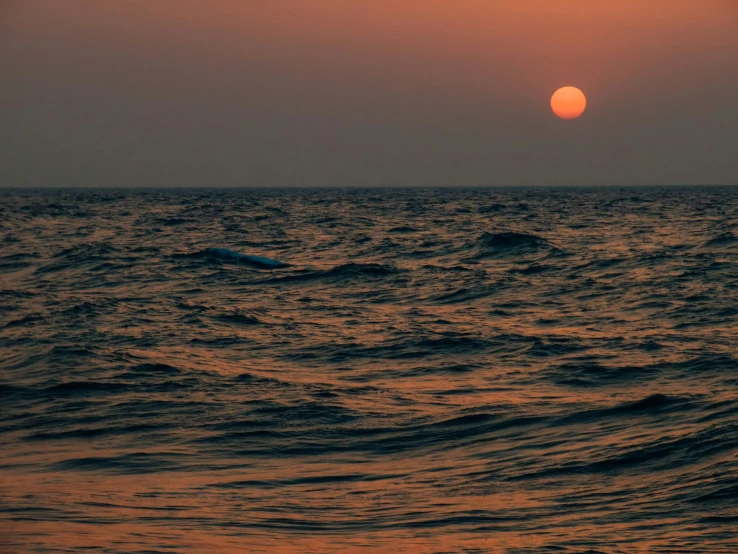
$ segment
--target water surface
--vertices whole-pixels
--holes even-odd
[[[619,189],[3,191],[0,211],[0,552],[79,552],[83,547],[102,552],[388,552],[735,553],[738,543],[738,188]],[[220,254],[211,247],[267,257],[290,265],[272,268]]]

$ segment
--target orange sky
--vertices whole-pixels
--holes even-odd
[[[5,180],[37,185],[57,174],[89,184],[113,174],[123,183],[172,184],[188,177],[196,184],[442,184],[441,178],[464,184],[537,184],[738,182],[738,164],[729,153],[738,140],[738,4],[730,0],[494,0],[370,0],[129,0],[120,3],[89,0],[27,0],[0,11],[0,53],[8,110],[0,116],[0,141],[5,141]],[[554,89],[573,84],[587,93],[589,108],[576,129],[563,130],[547,106]],[[28,159],[46,154],[47,164],[28,170]],[[97,154],[80,170],[84,150]],[[158,167],[161,156],[172,161],[167,171]]]

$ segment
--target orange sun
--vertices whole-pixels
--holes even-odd
[[[554,113],[559,117],[563,119],[575,119],[582,115],[586,108],[587,101],[585,96],[582,91],[574,87],[563,87],[555,92],[551,99],[551,107]]]

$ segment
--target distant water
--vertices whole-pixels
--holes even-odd
[[[0,191],[0,552],[285,552],[738,553],[738,188],[617,189],[186,191]],[[289,267],[255,264],[219,249],[277,260]]]

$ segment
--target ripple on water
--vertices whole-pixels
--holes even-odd
[[[666,189],[588,189],[113,191],[4,191],[0,234],[0,366],[0,519],[0,550],[205,551],[345,551],[472,552],[734,552],[738,485],[738,306],[737,192],[734,188]]]

